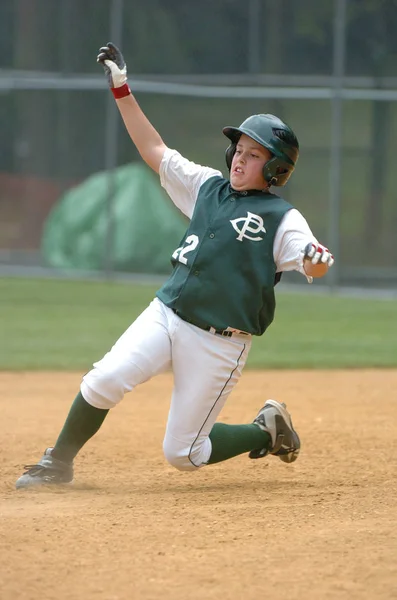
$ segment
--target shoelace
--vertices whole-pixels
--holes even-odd
[[[32,465],[24,465],[24,469],[26,470],[26,474],[28,472],[34,473],[32,472],[41,472],[39,471],[49,468],[42,465],[36,464]]]

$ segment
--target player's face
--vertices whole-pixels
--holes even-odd
[[[237,144],[236,151],[233,158],[230,173],[230,181],[233,188],[238,191],[242,191],[252,189],[265,189],[268,185],[263,176],[263,166],[272,156],[269,151],[254,140],[246,135],[242,134]]]

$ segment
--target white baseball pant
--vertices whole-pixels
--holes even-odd
[[[93,406],[102,409],[112,408],[121,401],[125,393],[154,376],[171,368],[174,375],[174,385],[163,447],[166,459],[179,470],[193,470],[208,463],[211,453],[211,442],[208,436],[227,398],[239,379],[251,346],[251,336],[234,334],[231,338],[205,331],[184,321],[156,297],[148,307],[131,325],[102,359],[94,364],[94,368],[82,378],[81,392],[85,400]]]

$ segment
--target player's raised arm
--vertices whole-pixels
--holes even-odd
[[[122,54],[118,48],[110,42],[105,46],[101,47],[96,61],[103,65],[108,82],[128,132],[143,159],[152,169],[158,173],[161,161],[163,157],[166,146],[159,134],[144,114],[131,92],[127,82],[127,68]]]

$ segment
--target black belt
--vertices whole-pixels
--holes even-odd
[[[249,335],[248,333],[240,331],[235,331],[235,332],[228,330],[217,329],[211,326],[206,326],[199,324],[196,322],[183,316],[177,309],[172,308],[171,310],[178,316],[183,320],[203,330],[208,332],[226,337],[230,337],[234,334],[238,334],[239,333],[245,335]]]

